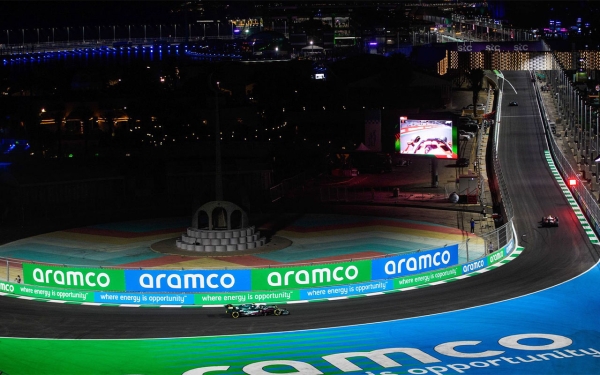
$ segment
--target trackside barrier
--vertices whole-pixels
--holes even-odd
[[[502,99],[503,93],[501,87],[498,83],[498,76],[487,76],[488,80],[494,82],[497,88],[498,96],[495,118],[495,123],[490,130],[490,136],[491,144],[488,145],[487,149],[491,154],[491,165],[488,165],[492,172],[496,180],[490,180],[490,185],[495,183],[500,195],[500,205],[504,211],[500,213],[505,219],[503,225],[490,232],[484,233],[481,235],[489,249],[495,250],[506,246],[510,247],[514,247],[516,242],[515,237],[515,233],[513,224],[514,212],[508,191],[508,185],[503,174],[499,158],[497,153],[498,147],[498,136],[501,126]]]
[[[420,258],[410,254],[388,258],[386,262],[375,264],[370,260],[348,263],[338,263],[329,268],[319,267],[291,267],[275,269],[247,270],[249,279],[240,281],[245,290],[232,292],[225,288],[236,277],[243,278],[245,274],[223,273],[220,278],[199,270],[195,279],[208,281],[203,286],[213,286],[214,293],[200,293],[180,287],[181,293],[174,293],[175,286],[183,286],[179,283],[186,278],[179,272],[156,274],[138,274],[128,275],[126,270],[114,270],[110,275],[103,269],[86,269],[84,274],[82,270],[65,267],[43,267],[32,265],[24,267],[26,280],[37,278],[26,284],[0,281],[0,294],[20,295],[35,300],[57,300],[81,303],[105,305],[147,305],[200,306],[221,305],[229,303],[277,303],[307,300],[323,300],[357,295],[380,294],[431,284],[477,272],[502,260],[513,252],[515,245],[512,241],[508,245],[485,257],[463,264],[458,264],[457,245],[445,247],[420,254]],[[154,286],[151,292],[114,291],[120,288],[135,288],[136,285]],[[274,290],[255,290],[244,282],[254,281],[258,289],[267,285]],[[406,276],[398,277],[398,265],[405,266]],[[112,290],[85,290],[90,287],[106,288]],[[428,272],[420,272],[419,266],[427,266]],[[171,292],[159,292],[168,286]],[[383,275],[389,278],[374,279]],[[114,285],[111,276],[116,277]],[[162,286],[156,285],[159,279]]]
[[[542,118],[550,151],[556,166],[561,175],[565,179],[571,179],[573,178],[577,180],[577,184],[568,188],[588,219],[593,228],[595,233],[600,233],[600,206],[597,200],[587,187],[587,182],[580,176],[580,172],[574,168],[568,158],[562,151],[555,138],[551,135],[552,131],[549,124],[550,120],[546,108],[547,104],[540,92],[537,81],[535,82],[535,90],[539,108],[542,113]],[[554,54],[552,56],[553,64],[563,75],[566,74],[560,63]],[[580,118],[576,121],[580,122]]]

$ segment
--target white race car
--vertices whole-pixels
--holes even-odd
[[[543,217],[541,223],[543,228],[544,227],[558,227],[559,225],[559,221],[558,217],[552,215],[548,215]]]

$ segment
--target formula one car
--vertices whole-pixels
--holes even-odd
[[[558,217],[550,215],[548,215],[543,217],[541,223],[543,228],[544,227],[558,227],[559,225],[559,221]]]
[[[446,138],[442,139],[438,138],[431,138],[420,141],[415,147],[413,154],[425,154],[448,155],[452,155],[452,150],[451,143],[448,143]]]
[[[289,310],[286,309],[275,305],[263,305],[262,308],[265,315],[273,315],[277,316],[284,315],[288,315],[290,314]]]
[[[274,305],[256,304],[246,304],[235,306],[231,304],[225,305],[226,313],[231,315],[232,318],[237,318],[245,316],[264,316],[273,315],[277,316],[284,315],[289,315],[290,313],[287,309],[279,307]]]
[[[509,101],[509,106],[518,106],[518,102],[514,101],[510,102]]]

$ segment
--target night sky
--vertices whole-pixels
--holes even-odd
[[[12,30],[59,27],[96,26],[158,24],[183,23],[182,15],[176,13],[177,9],[186,2],[177,0],[115,1],[0,1],[0,30]],[[577,17],[582,17],[583,22],[597,23],[598,19],[600,1],[572,0],[489,0],[488,4],[494,18],[508,20],[514,27],[529,28],[538,28],[547,26],[550,19],[562,21],[562,25],[567,27],[575,24]],[[240,8],[239,13],[247,13],[248,9],[242,9],[251,4],[265,2],[233,0],[234,1],[202,1],[204,5],[211,9],[210,4],[230,5],[229,10]],[[290,0],[281,0],[277,3],[288,2],[297,2]],[[228,14],[232,16],[245,16],[241,14]]]
[[[595,16],[593,10],[600,5],[599,1],[573,0],[507,0],[492,0],[488,2],[494,18],[508,20],[513,26],[525,28],[547,27],[550,20],[560,20],[565,27],[574,25],[578,17],[581,17],[583,22],[590,22]]]
[[[173,15],[170,11],[183,2],[177,1],[1,1],[0,6],[0,29],[19,29],[70,26],[98,26],[113,25],[155,23],[165,23],[172,19]]]

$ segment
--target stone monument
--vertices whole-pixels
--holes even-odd
[[[223,200],[221,151],[220,144],[219,106],[218,96],[220,91],[219,82],[216,82],[216,87],[212,84],[212,73],[209,77],[209,86],[215,93],[216,110],[215,121],[215,161],[216,165],[215,180],[215,188],[216,200],[203,205],[195,211],[192,220],[192,226],[175,242],[178,249],[194,252],[228,252],[252,249],[265,245],[266,239],[260,236],[260,232],[256,232],[254,226],[249,226],[248,216],[238,205]]]

